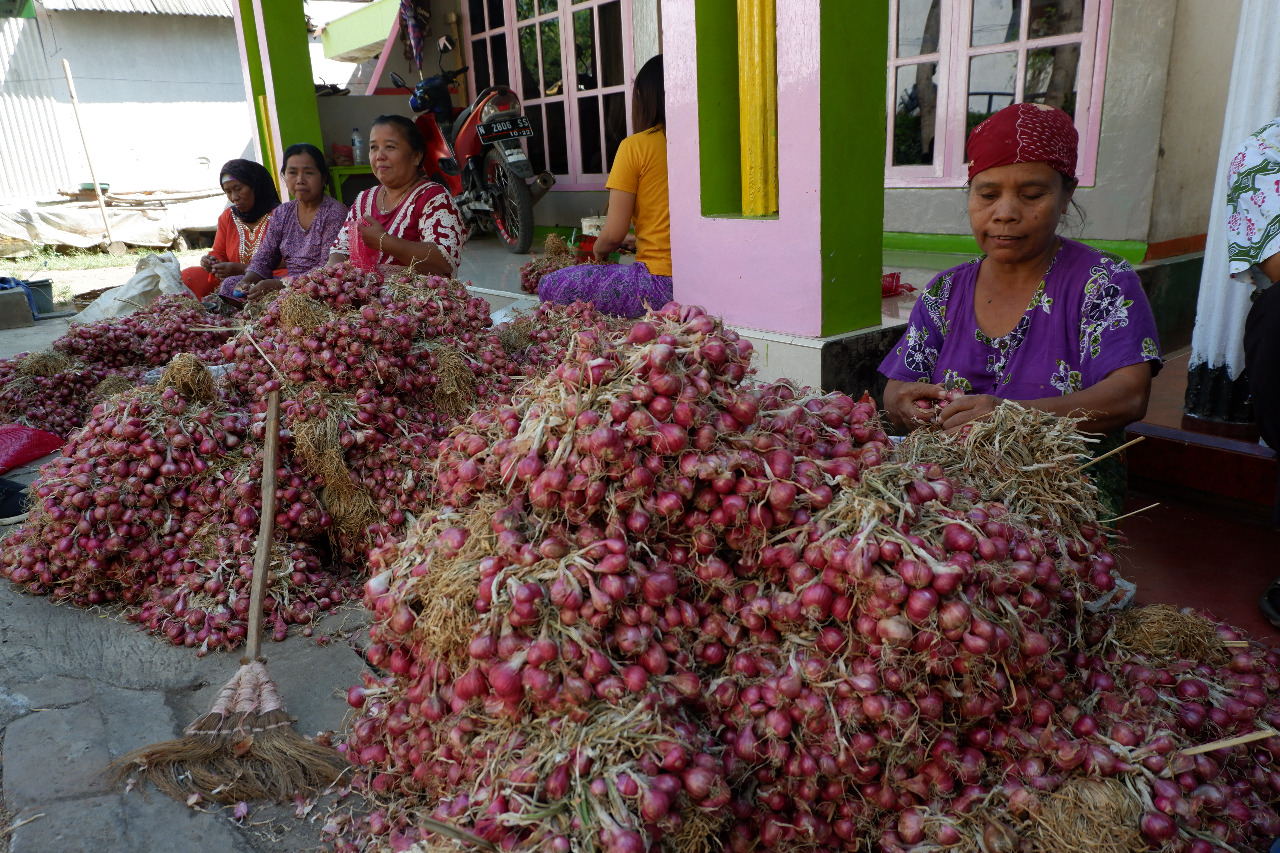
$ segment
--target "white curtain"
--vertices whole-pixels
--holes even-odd
[[[1191,368],[1207,363],[1211,369],[1226,366],[1231,380],[1237,378],[1245,366],[1242,341],[1245,319],[1249,309],[1251,286],[1231,279],[1228,274],[1227,241],[1225,226],[1228,165],[1237,148],[1252,133],[1280,113],[1280,51],[1276,51],[1276,33],[1280,31],[1280,4],[1274,0],[1243,0],[1213,195],[1190,359]],[[1194,116],[1183,116],[1179,120],[1194,120]]]

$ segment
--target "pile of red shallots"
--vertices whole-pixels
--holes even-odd
[[[259,522],[266,392],[278,387],[283,401],[272,574],[263,619],[277,638],[348,597],[351,576],[364,570],[368,543],[402,525],[426,507],[431,491],[430,465],[440,439],[478,401],[506,392],[512,380],[483,302],[471,299],[456,281],[405,276],[385,278],[343,267],[300,277],[254,322],[247,325],[218,354],[230,366],[219,384],[193,355],[176,357],[156,386],[120,393],[98,406],[84,428],[41,473],[30,520],[0,548],[4,574],[30,591],[85,606],[122,602],[129,617],[173,642],[205,650],[238,645],[246,634],[252,559]]]
[[[1066,421],[1009,405],[989,425],[958,436],[922,433],[893,455],[870,402],[798,393],[788,385],[743,385],[749,345],[699,310],[672,305],[634,325],[625,339],[584,329],[554,374],[522,388],[510,405],[478,412],[440,447],[440,512],[376,552],[364,599],[374,613],[367,678],[347,698],[359,711],[346,747],[373,810],[359,818],[336,814],[328,825],[339,851],[399,849],[436,841],[440,821],[509,851],[900,850],[1244,850],[1276,835],[1280,745],[1275,656],[1200,617],[1141,608],[1118,616],[1093,610],[1114,587],[1113,560],[1092,487],[1079,471],[1086,444]]]
[[[303,470],[319,480],[322,501],[332,519],[338,561],[362,565],[368,545],[427,509],[431,490],[431,471],[438,443],[453,425],[479,403],[509,395],[513,377],[509,375],[506,354],[491,326],[487,303],[469,295],[459,281],[408,274],[367,274],[345,263],[295,278],[251,328],[222,347],[222,356],[232,364],[227,376],[229,390],[252,411],[263,410],[261,389],[271,380],[284,383],[283,421],[292,435],[292,449]]]
[[[133,314],[74,326],[53,344],[51,350],[0,360],[0,419],[39,428],[67,437],[83,425],[94,405],[112,394],[136,384],[148,367],[166,365],[175,354],[187,352],[207,359],[227,337],[229,320],[207,313],[195,300],[182,296],[165,296]]]
[[[540,379],[555,369],[564,361],[567,351],[580,332],[591,331],[599,337],[628,331],[634,322],[599,312],[591,302],[576,302],[565,304],[541,302],[533,313],[521,316],[494,328],[508,356],[508,371],[514,375]]]
[[[128,315],[74,326],[53,344],[53,349],[85,362],[105,367],[123,367],[135,365],[163,366],[177,353],[189,353],[207,361],[214,358],[219,346],[225,341],[233,321],[207,311],[194,298],[183,295],[165,295],[143,308]]]
[[[80,428],[94,403],[123,387],[131,387],[141,376],[144,369],[140,367],[111,368],[78,362],[58,352],[46,351],[0,360],[0,420],[9,423],[17,423],[45,430],[61,436],[68,436]]]
[[[532,259],[520,268],[520,285],[523,292],[536,295],[541,278],[548,273],[585,262],[574,250],[567,245],[561,235],[552,233],[545,240],[543,254]]]

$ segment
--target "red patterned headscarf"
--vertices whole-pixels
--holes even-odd
[[[1077,158],[1078,134],[1072,118],[1061,109],[1034,103],[1017,103],[998,111],[973,129],[968,139],[968,175],[970,182],[978,174],[990,168],[1018,163],[1043,162],[1074,182]]]

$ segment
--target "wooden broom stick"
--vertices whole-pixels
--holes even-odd
[[[253,616],[249,620],[246,651],[241,663],[246,664],[259,659],[261,647],[262,629],[262,611],[270,565],[270,552],[273,537],[276,499],[276,478],[279,437],[279,390],[269,391],[263,464],[260,525],[256,547],[249,612]]]

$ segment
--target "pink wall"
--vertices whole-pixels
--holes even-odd
[[[677,301],[700,305],[734,325],[814,337],[821,335],[822,273],[820,219],[821,163],[819,139],[819,42],[820,0],[786,0],[777,4],[778,53],[779,217],[767,221],[701,217],[698,132],[696,41],[693,3],[688,0],[663,0],[662,10],[668,135],[668,159],[674,290]]]

